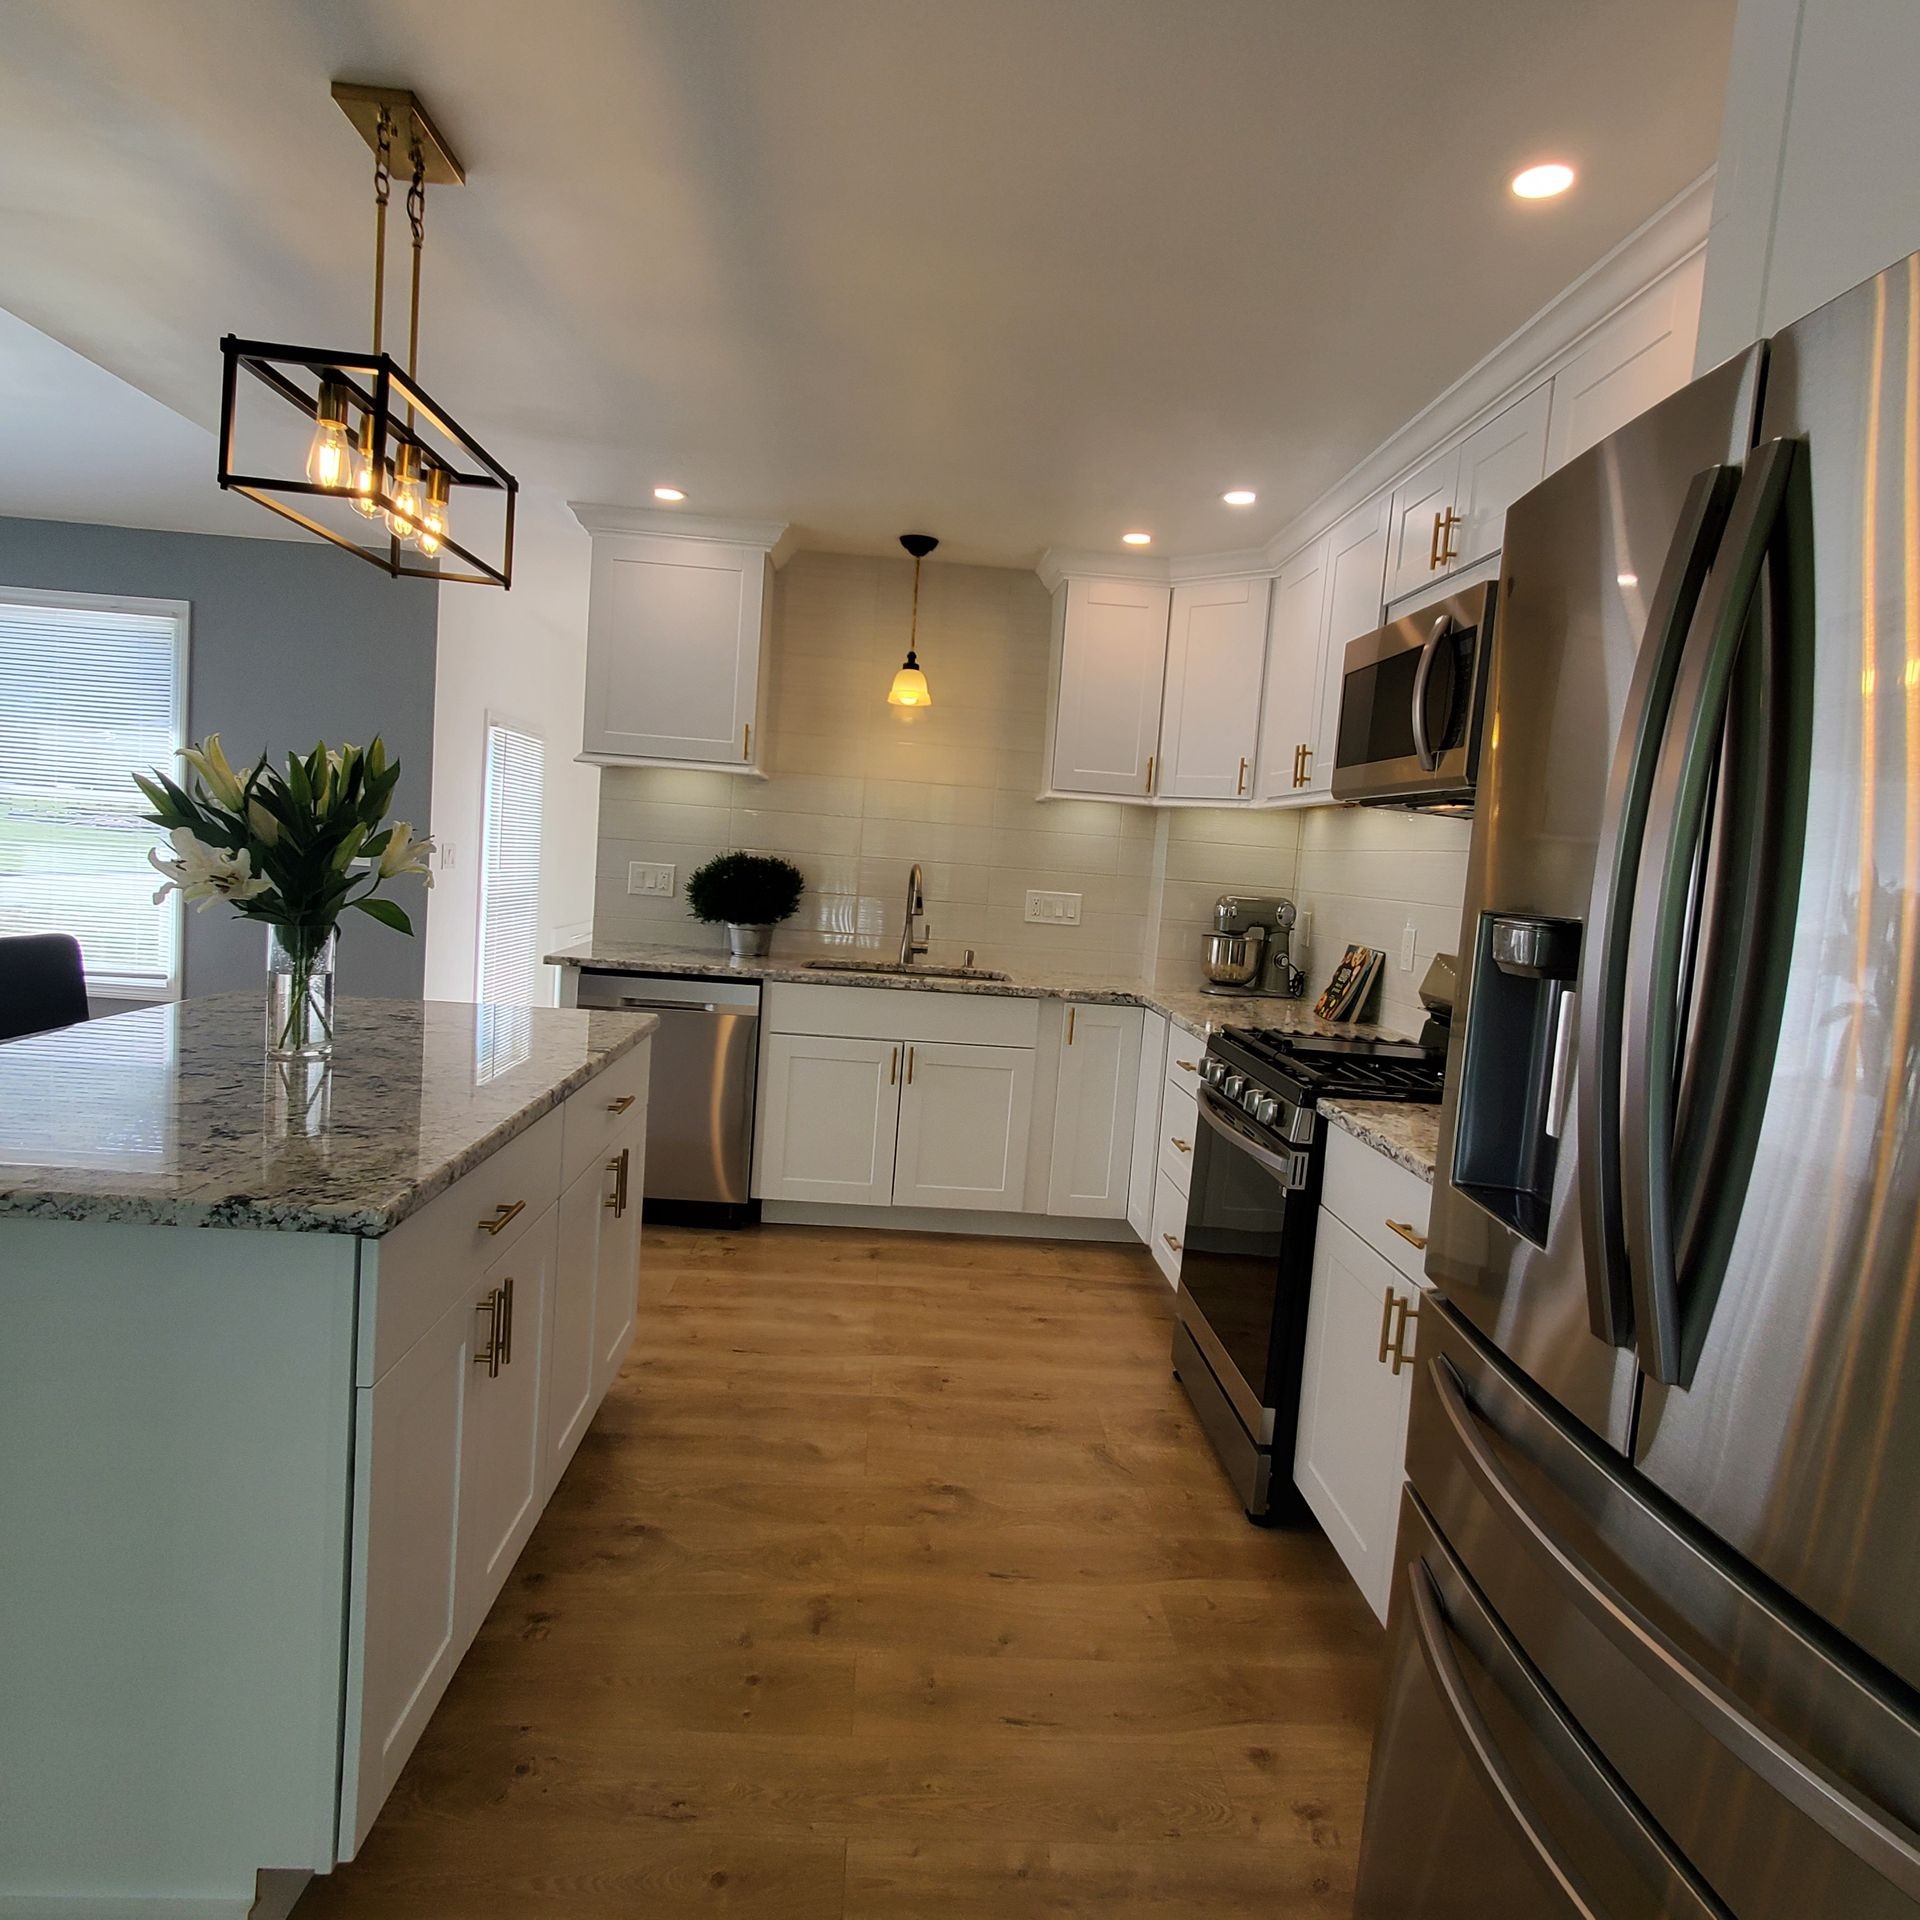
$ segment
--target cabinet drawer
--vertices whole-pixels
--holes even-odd
[[[1206,1052],[1205,1042],[1176,1025],[1169,1023],[1167,1048],[1166,1079],[1169,1089],[1196,1099],[1199,1085],[1199,1069]]]
[[[1037,1045],[1040,1001],[1032,998],[1016,998],[919,988],[892,989],[771,982],[764,988],[763,1017],[767,1032],[833,1037],[1029,1047]]]
[[[1197,1140],[1198,1112],[1197,1098],[1169,1085],[1162,1104],[1158,1160],[1160,1173],[1174,1184],[1184,1196],[1190,1191],[1192,1155]]]
[[[617,1137],[631,1128],[635,1118],[644,1116],[648,1095],[652,1041],[650,1036],[568,1097],[563,1107],[562,1186],[570,1185],[598,1159],[610,1155]]]
[[[371,1301],[364,1292],[355,1379],[362,1385],[376,1381],[440,1317],[455,1295],[543,1218],[560,1193],[563,1112],[548,1113],[371,1246]]]
[[[1431,1204],[1431,1188],[1418,1177],[1329,1121],[1322,1205],[1418,1287],[1426,1288],[1424,1246]],[[1397,1223],[1421,1240],[1418,1247],[1389,1223]]]
[[[1155,1199],[1149,1245],[1154,1258],[1170,1283],[1177,1287],[1179,1281],[1181,1250],[1187,1211],[1187,1196],[1162,1173],[1156,1176]]]

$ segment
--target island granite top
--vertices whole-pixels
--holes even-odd
[[[1160,1014],[1197,1038],[1225,1026],[1257,1026],[1300,1034],[1402,1038],[1401,1034],[1371,1023],[1332,1022],[1315,1017],[1309,999],[1211,995],[1198,987],[1154,987],[1129,974],[1022,968],[1003,981],[826,970],[807,966],[807,959],[841,956],[778,955],[734,960],[722,951],[658,944],[594,942],[547,955],[549,965],[666,978],[714,978],[1007,997],[1068,999],[1091,1004],[1139,1005]]]
[[[264,1054],[262,993],[235,992],[132,1011],[0,1045],[0,1216],[378,1235],[391,1229],[645,1038],[659,1024],[653,1015],[451,1002],[345,999],[337,1006],[335,1055],[329,1064],[269,1061]]]
[[[1353,1101],[1327,1098],[1318,1107],[1331,1124],[1341,1128],[1431,1185],[1435,1178],[1440,1118],[1439,1104]]]

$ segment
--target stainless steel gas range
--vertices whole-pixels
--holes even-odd
[[[1405,1042],[1296,1035],[1253,1027],[1216,1031],[1204,1062],[1173,1345],[1175,1370],[1251,1519],[1265,1524],[1304,1516],[1291,1471],[1327,1121],[1316,1109],[1321,1098],[1437,1102],[1441,1096],[1443,1055]]]

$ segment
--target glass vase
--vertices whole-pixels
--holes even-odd
[[[332,1052],[334,1032],[335,929],[273,925],[269,926],[266,1037],[267,1056],[278,1059],[327,1059]]]

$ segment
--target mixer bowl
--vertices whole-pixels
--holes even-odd
[[[1205,975],[1209,984],[1227,986],[1249,986],[1257,981],[1264,956],[1265,944],[1264,933],[1215,933],[1205,936]]]

